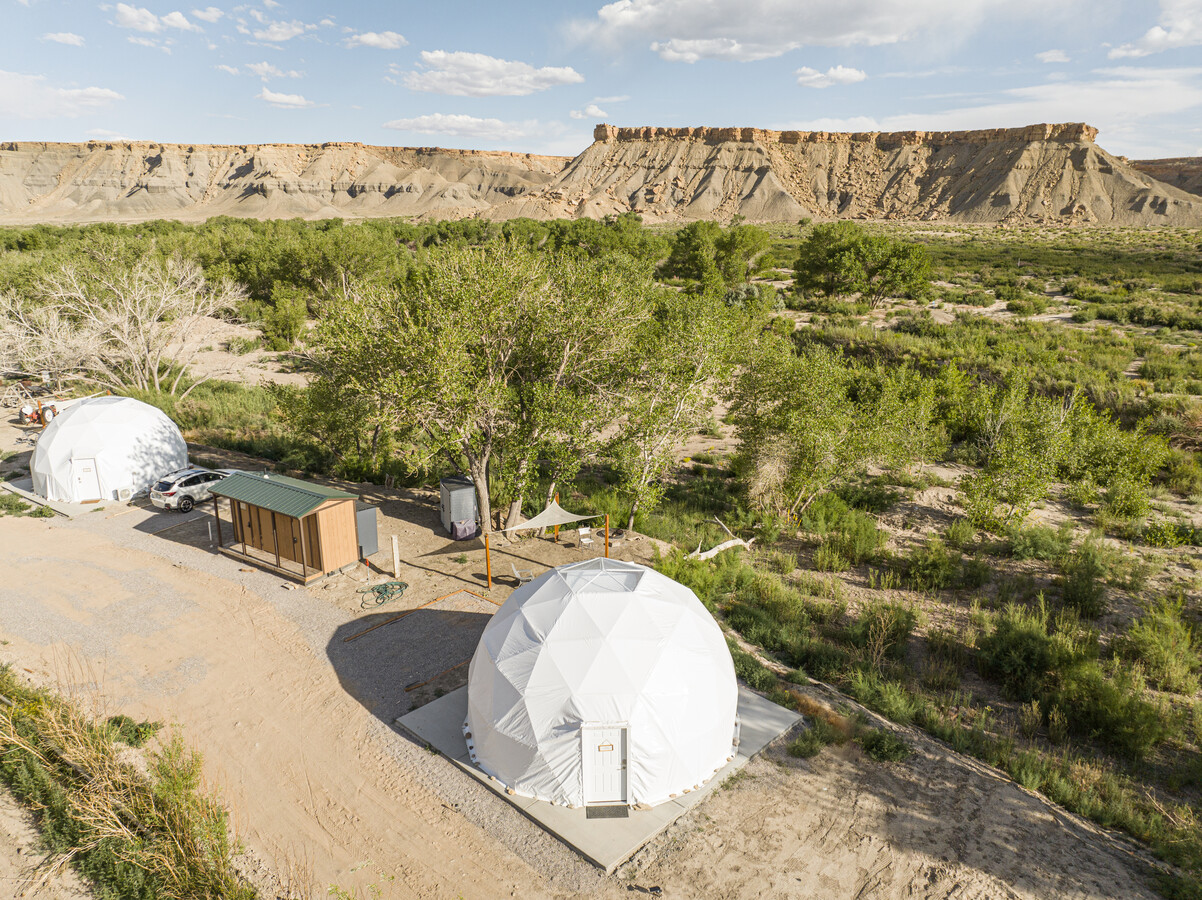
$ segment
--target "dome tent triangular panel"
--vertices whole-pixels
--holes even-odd
[[[122,491],[137,492],[149,489],[159,477],[187,466],[187,446],[177,426],[159,409],[129,397],[106,396],[82,400],[70,406],[53,419],[40,436],[31,461],[31,470],[34,492],[50,500],[69,502],[118,499]]]
[[[720,628],[691,590],[655,571],[635,563],[599,558],[552,569],[514,592],[485,628],[469,668],[467,719],[464,728],[473,762],[517,794],[572,807],[598,802],[654,805],[708,781],[732,756],[739,694],[732,660]],[[612,765],[621,789],[598,788],[598,766]]]

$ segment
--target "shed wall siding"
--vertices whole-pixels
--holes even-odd
[[[312,517],[317,520],[325,572],[329,572],[358,560],[358,542],[355,515],[355,502],[351,500],[330,500],[321,506]]]

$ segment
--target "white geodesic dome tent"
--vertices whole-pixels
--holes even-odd
[[[486,626],[469,668],[468,711],[464,731],[473,762],[517,794],[564,805],[654,805],[701,786],[728,762],[735,752],[738,692],[731,655],[718,625],[691,590],[653,570],[634,563],[600,558],[554,568],[514,592]]]
[[[106,396],[83,400],[68,407],[53,419],[40,436],[33,455],[31,467],[34,492],[51,500],[80,503],[95,500],[124,499],[150,487],[162,475],[187,466],[187,447],[179,429],[171,419],[159,409],[132,398]]]

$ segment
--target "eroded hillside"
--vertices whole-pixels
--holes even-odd
[[[124,142],[0,144],[0,221],[11,223],[201,219],[217,215],[269,218],[297,217],[546,218],[600,217],[635,210],[652,222],[743,216],[752,221],[794,221],[803,217],[967,222],[1043,222],[1202,225],[1202,199],[1192,193],[1200,176],[1166,160],[1132,164],[1096,146],[1094,128],[1080,123],[955,132],[839,133],[727,128],[622,128],[599,124],[593,144],[574,159],[499,152],[378,147],[355,144],[218,146]]]
[[[1137,160],[1131,162],[1132,167],[1160,181],[1195,195],[1202,195],[1202,157],[1184,157],[1147,160]]]

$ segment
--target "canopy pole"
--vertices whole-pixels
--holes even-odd
[[[609,558],[610,554],[610,536],[609,532],[610,526],[610,517],[608,513],[605,516],[605,558]]]
[[[489,533],[485,532],[484,538],[486,553],[486,569],[487,587],[490,591],[492,587],[491,568],[491,559]]]
[[[559,528],[560,527],[557,523],[554,527],[554,542],[558,544]],[[556,492],[554,496],[554,502],[558,504],[559,498],[559,492]]]

